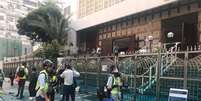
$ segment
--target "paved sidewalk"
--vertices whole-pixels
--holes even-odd
[[[3,85],[3,90],[5,94],[4,93],[3,98],[7,101],[31,101],[27,98],[29,97],[28,86],[28,82],[26,82],[25,87],[24,93],[24,97],[23,99],[19,99],[16,97],[15,96],[17,92],[17,87],[18,89],[17,85],[15,85],[12,87],[11,88],[10,81],[8,78],[6,78]],[[93,100],[96,99],[95,96],[96,95],[84,94],[76,94],[76,100],[74,101],[95,101],[97,100]],[[55,98],[55,101],[60,101],[61,97],[58,93]]]

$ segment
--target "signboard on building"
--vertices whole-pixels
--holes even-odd
[[[169,97],[168,101],[187,101],[188,91],[189,90],[182,89],[178,89],[170,88]]]

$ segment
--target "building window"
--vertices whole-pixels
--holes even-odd
[[[102,35],[99,35],[99,40],[102,40]]]
[[[70,12],[71,10],[71,6],[67,6],[69,7],[64,8],[64,14],[65,16],[69,16],[71,12]]]
[[[4,16],[2,15],[0,15],[0,20],[4,20]]]
[[[114,32],[112,32],[112,37],[116,37],[116,33]]]
[[[99,41],[99,46],[102,46],[102,41]]]
[[[115,31],[116,29],[116,25],[112,25],[112,31]]]
[[[79,17],[83,17],[96,12],[101,10],[105,8],[111,7],[111,6],[121,2],[121,1],[125,1],[123,0],[79,0]],[[85,13],[82,12],[85,10]]]
[[[12,22],[14,22],[14,18],[10,16],[7,16],[7,21]]]

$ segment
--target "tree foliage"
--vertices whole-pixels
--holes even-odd
[[[59,44],[64,44],[67,38],[67,32],[66,34],[68,27],[68,19],[65,18],[64,15],[62,15],[61,11],[57,5],[53,2],[46,2],[46,3],[42,5],[37,9],[36,9],[31,12],[25,17],[18,20],[17,29],[18,27],[18,33],[22,35],[25,35],[29,37],[33,40],[41,42],[51,43],[53,39],[54,40],[57,40]]]
[[[57,59],[57,57],[61,56],[59,54],[59,53],[62,48],[63,48],[62,45],[61,45],[55,40],[54,40],[50,43],[46,43],[42,44],[42,48],[38,50],[34,53],[35,56],[44,58],[49,59],[56,63]]]
[[[35,56],[40,57],[51,59],[51,60],[56,61],[56,59],[59,55],[60,48],[61,50],[67,41],[67,32],[69,28],[68,27],[68,18],[66,19],[63,14],[62,14],[60,9],[54,2],[48,1],[40,6],[39,8],[34,10],[31,12],[26,16],[25,17],[18,20],[18,24],[16,25],[18,29],[18,33],[21,35],[25,35],[29,37],[31,38],[29,39],[42,43],[42,48],[35,52],[34,53]]]

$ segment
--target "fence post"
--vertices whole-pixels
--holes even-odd
[[[161,50],[159,50],[158,59],[158,61],[156,71],[156,101],[160,101],[160,75],[161,61]]]
[[[188,52],[189,51],[185,52],[184,65],[184,77],[183,88],[186,89],[187,89],[187,73],[188,69],[187,71],[188,61]]]
[[[86,81],[87,77],[87,69],[88,65],[87,67],[88,61],[87,55],[84,60],[85,61],[84,65],[85,66],[81,68],[84,68],[84,75],[85,73],[84,78],[84,84],[86,90],[87,88],[87,79]]]
[[[138,66],[136,62],[134,62],[134,70],[133,73],[134,71],[133,76],[134,74],[133,79],[134,85],[133,83],[134,93],[134,99],[133,97],[134,100],[132,101],[136,101],[136,80],[137,82],[136,77],[137,68]],[[134,61],[137,59],[137,55],[134,56]]]
[[[97,86],[100,87],[100,81],[101,69],[101,60],[100,62],[101,58],[99,54],[98,58],[98,62],[97,60],[98,66],[98,75],[97,82]]]
[[[114,59],[115,67],[117,67],[118,59],[118,55],[115,55]]]

